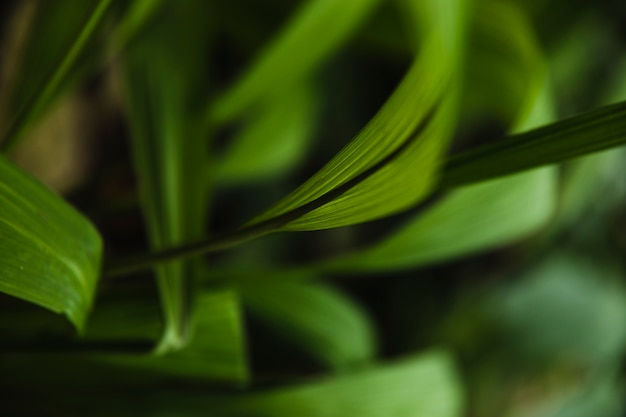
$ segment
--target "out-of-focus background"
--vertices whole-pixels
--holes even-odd
[[[377,262],[375,251],[355,262],[347,274],[331,268],[321,273],[323,279],[357,304],[374,328],[380,357],[389,359],[432,347],[448,347],[456,354],[467,395],[467,416],[552,417],[616,417],[624,415],[626,404],[626,150],[619,148],[564,163],[555,169],[555,207],[540,227],[469,250],[451,250],[426,261]],[[392,1],[382,2],[338,52],[320,62],[313,75],[287,97],[277,97],[257,114],[219,130],[212,138],[211,150],[215,168],[210,173],[213,192],[209,226],[213,233],[228,231],[248,221],[312,175],[348,142],[373,116],[401,80],[412,59],[403,17]],[[550,109],[534,109],[545,123],[626,99],[626,1],[522,0],[508,2],[513,11],[498,12],[498,2],[476,1],[466,29],[459,116],[451,153],[498,140],[519,128],[528,89],[537,88],[550,95]],[[105,48],[101,61],[55,102],[11,153],[11,159],[69,200],[92,219],[104,235],[109,254],[135,253],[146,247],[145,226],[140,213],[129,142],[130,132],[118,54]],[[433,220],[425,216],[447,196],[438,194],[409,212],[365,224],[317,232],[277,234],[211,257],[218,271],[242,265],[249,269],[282,270],[358,253],[400,230],[419,215],[428,220],[414,229],[425,233],[429,222],[449,222],[455,230],[434,232],[450,246],[471,234],[513,223],[541,203],[525,200],[490,209],[486,200],[468,198],[457,203],[466,218],[453,211]],[[207,69],[209,84],[198,86],[199,102],[228,88],[303,2],[282,0],[215,0],[197,36],[211,36],[211,47],[200,60]],[[19,59],[35,59],[53,45],[29,45],[28,32],[37,21],[37,0],[4,1],[0,7],[1,34],[0,123],[7,123],[13,86],[20,85]],[[321,365],[248,310],[249,352],[256,375],[306,375],[320,371]],[[495,210],[472,227],[480,210]],[[509,35],[501,19],[512,18]],[[427,252],[429,240],[417,249]]]

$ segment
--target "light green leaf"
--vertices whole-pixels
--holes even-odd
[[[113,0],[87,0],[78,2],[71,0],[56,0],[38,2],[39,8],[19,67],[18,78],[13,85],[11,103],[12,112],[9,116],[7,126],[3,133],[2,142],[2,149],[7,149],[15,144],[27,128],[46,108],[65,86],[69,84],[76,72],[76,64],[100,28]]]
[[[431,189],[441,153],[445,149],[454,125],[455,103],[455,72],[460,52],[460,40],[463,23],[462,2],[450,0],[444,5],[440,2],[407,1],[409,21],[416,30],[412,40],[419,44],[419,54],[400,85],[378,113],[356,137],[325,166],[305,183],[251,223],[253,225],[275,220],[280,230],[313,230],[344,226],[371,220],[399,212],[422,199]]]
[[[462,416],[463,398],[459,381],[449,356],[440,352],[431,352],[372,369],[338,378],[292,388],[280,389],[250,396],[243,396],[232,400],[232,404],[219,412],[226,416],[259,415],[267,417],[341,417],[348,416],[381,417],[399,416],[408,417],[458,417]]]
[[[606,106],[523,133],[512,135],[499,142],[454,156],[445,165],[440,185],[444,189],[478,182],[568,160],[577,157],[626,144],[626,103],[622,103]]]
[[[0,159],[0,292],[34,303],[57,313],[63,313],[81,331],[91,308],[99,276],[102,247],[99,235],[90,223],[49,190],[26,175],[4,159]]]
[[[217,162],[216,181],[226,184],[259,181],[284,173],[298,166],[304,159],[311,137],[314,132],[317,113],[316,98],[312,86],[304,85],[297,86],[283,93],[267,103],[263,109],[257,115],[253,116],[245,126],[232,140],[230,145],[223,156]]]
[[[416,267],[474,253],[513,242],[528,235],[546,225],[555,211],[556,176],[553,168],[543,168],[531,172],[498,179],[458,189],[424,213],[419,215],[380,244],[372,248],[337,261],[331,261],[326,267],[333,269],[362,270],[399,269]],[[497,46],[508,53],[500,57],[505,63],[487,65],[510,84],[513,78],[518,84],[509,98],[508,109],[502,102],[498,102],[503,118],[513,124],[513,129],[524,129],[542,122],[551,115],[551,107],[547,98],[543,68],[541,57],[533,43],[528,27],[524,25],[522,12],[509,3],[488,1],[474,3],[475,25],[484,26],[487,21],[490,32],[483,34],[481,45],[486,49],[493,49]],[[518,63],[515,67],[517,73],[512,72],[507,60]],[[475,61],[482,68],[486,64]]]
[[[233,119],[260,101],[275,94],[278,90],[287,90],[311,73],[330,55],[344,44],[373,10],[380,0],[308,0],[281,31],[273,41],[269,44],[236,84],[223,95],[210,109],[209,118],[214,121],[225,122]]]
[[[200,238],[204,234],[208,192],[205,173],[208,168],[208,133],[200,121],[202,116],[195,111],[197,102],[205,93],[199,86],[207,86],[204,55],[207,50],[209,38],[206,21],[209,15],[206,2],[195,0],[174,2],[161,10],[156,22],[135,40],[126,57],[127,89],[135,164],[140,183],[141,199],[149,230],[151,243],[154,248],[161,248]],[[192,265],[176,262],[158,268],[157,273],[166,321],[166,328],[158,351],[182,348],[188,341],[189,331],[188,324],[191,307],[189,288]]]
[[[334,369],[340,370],[362,365],[373,359],[376,351],[376,343],[372,327],[364,312],[350,300],[331,287],[317,283],[282,282],[278,283],[248,284],[238,286],[244,305],[253,313],[282,335]]]
[[[325,268],[333,270],[357,270],[368,271],[411,268],[439,262],[452,258],[469,255],[498,246],[508,244],[527,236],[545,226],[551,218],[555,208],[555,193],[556,177],[552,168],[543,168],[531,172],[490,181],[459,189],[430,210],[402,227],[398,232],[374,247],[346,258],[330,262]]]

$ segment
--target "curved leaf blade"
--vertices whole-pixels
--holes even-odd
[[[20,171],[5,159],[0,157],[0,243],[0,291],[43,307],[54,312],[65,314],[78,330],[82,330],[92,305],[100,269],[102,245],[99,235],[90,223],[53,193]]]
[[[280,230],[315,230],[343,226],[371,220],[401,211],[424,197],[431,189],[439,163],[439,157],[445,148],[452,132],[455,110],[455,92],[450,90],[454,85],[456,65],[459,58],[463,16],[462,1],[451,1],[444,6],[433,3],[408,2],[412,26],[417,28],[414,40],[420,44],[419,54],[404,79],[379,112],[357,136],[325,166],[306,182],[265,213],[252,221],[251,225],[267,222],[309,206],[305,212],[281,225]]]

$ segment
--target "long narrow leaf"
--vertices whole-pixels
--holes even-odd
[[[442,188],[456,187],[512,174],[545,165],[558,163],[581,156],[626,144],[626,103],[622,102],[604,107],[553,123],[544,127],[511,136],[499,142],[457,155],[449,160],[445,165],[440,186]]]
[[[199,238],[204,234],[208,190],[204,173],[208,168],[208,146],[206,129],[201,128],[200,117],[192,108],[200,93],[197,85],[206,86],[203,55],[206,51],[210,34],[205,30],[198,32],[197,27],[206,27],[207,4],[201,1],[188,0],[174,3],[162,11],[157,21],[134,42],[126,57],[130,118],[132,129],[134,157],[139,178],[142,201],[148,224],[152,246],[159,248]],[[190,282],[193,266],[178,262],[161,267],[157,272],[166,321],[166,329],[158,350],[163,351],[180,348],[188,342],[191,309]]]
[[[446,146],[454,123],[454,72],[459,59],[463,9],[461,2],[450,0],[444,5],[432,2],[408,2],[410,22],[416,29],[413,40],[421,46],[418,56],[402,82],[377,115],[345,148],[303,185],[283,199],[271,209],[253,221],[253,225],[286,215],[299,213],[278,227],[282,230],[313,230],[343,226],[374,219],[397,212],[415,203],[425,196],[432,186],[440,155]]]
[[[82,330],[92,305],[98,279],[102,247],[99,235],[90,223],[50,191],[20,171],[4,158],[0,159],[0,291],[39,305],[57,313],[63,313],[78,329]]]

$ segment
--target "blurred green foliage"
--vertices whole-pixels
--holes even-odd
[[[282,416],[543,417],[619,417],[625,412],[626,296],[626,150],[625,6],[620,2],[481,0],[134,0],[14,0],[1,6],[0,177],[0,386],[5,395],[0,414],[27,416]],[[76,187],[57,195],[14,162],[22,151],[42,165],[59,163],[59,142],[78,128],[82,153],[68,158],[87,160],[88,170],[68,170]]]

